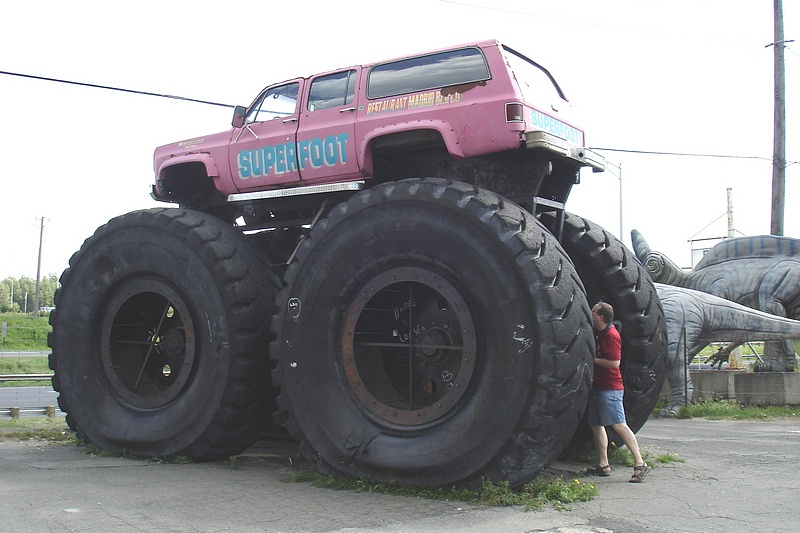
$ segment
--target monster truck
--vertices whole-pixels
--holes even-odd
[[[69,261],[51,318],[53,383],[70,426],[101,447],[143,455],[181,454],[200,460],[228,457],[252,445],[271,422],[284,425],[320,470],[412,484],[471,485],[485,479],[524,483],[550,464],[579,429],[590,386],[594,345],[589,305],[600,299],[613,303],[622,326],[627,413],[633,430],[641,428],[661,390],[666,342],[662,309],[648,275],[622,243],[592,222],[565,212],[564,204],[583,166],[603,171],[603,159],[584,147],[584,133],[572,121],[565,96],[551,74],[529,58],[495,41],[486,41],[294,79],[266,87],[248,107],[235,107],[231,130],[156,148],[153,198],[175,206],[127,213],[99,228]]]

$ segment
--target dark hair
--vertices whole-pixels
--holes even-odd
[[[614,316],[614,312],[613,308],[610,304],[601,301],[596,304],[598,308],[597,313],[603,320],[606,324],[610,324],[613,320]]]

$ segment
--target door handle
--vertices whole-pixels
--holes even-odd
[[[346,108],[340,109],[340,113],[349,112],[353,112],[357,109],[354,107],[348,107],[350,108]]]

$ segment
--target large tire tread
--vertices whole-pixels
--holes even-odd
[[[644,269],[632,253],[616,238],[597,224],[574,214],[567,214],[564,223],[562,244],[575,263],[579,273],[584,280],[590,305],[601,300],[611,303],[615,311],[615,320],[622,323],[623,358],[622,369],[625,386],[625,407],[628,424],[635,433],[644,425],[660,395],[665,375],[665,364],[667,344],[664,313],[654,285]],[[592,438],[585,427],[578,437],[590,442]],[[546,225],[552,225],[554,221],[546,215],[541,218]]]
[[[405,180],[379,186],[362,192],[334,209],[327,218],[319,222],[299,249],[296,260],[288,269],[285,277],[286,287],[278,297],[279,312],[273,318],[273,331],[277,336],[270,349],[274,362],[273,381],[278,390],[279,412],[291,434],[299,440],[305,456],[315,462],[320,470],[387,478],[391,474],[328,463],[309,442],[305,433],[308,414],[295,412],[296,407],[284,381],[288,359],[284,360],[288,339],[282,338],[281,333],[291,319],[285,311],[286,303],[307,274],[304,268],[317,247],[336,234],[354,213],[378,208],[390,202],[428,202],[432,209],[459,210],[470,231],[484,233],[482,238],[494,241],[506,249],[505,253],[539,313],[530,317],[538,331],[541,354],[536,363],[528,397],[512,434],[507,435],[506,444],[496,458],[462,478],[436,478],[414,472],[399,474],[402,482],[420,482],[432,484],[479,483],[481,479],[508,480],[513,486],[525,482],[553,461],[567,443],[582,416],[588,392],[593,346],[589,309],[581,282],[569,258],[552,236],[532,217],[517,205],[495,194],[464,183],[431,178]]]
[[[273,311],[274,299],[281,282],[242,234],[226,223],[205,214],[184,209],[157,208],[129,213],[113,219],[96,231],[70,259],[70,265],[61,276],[61,286],[55,294],[56,309],[49,318],[53,329],[49,336],[49,343],[53,351],[50,357],[50,367],[54,370],[53,386],[59,393],[59,407],[67,414],[68,425],[86,435],[92,435],[90,428],[81,428],[76,419],[81,419],[85,425],[92,423],[84,405],[73,405],[74,391],[65,390],[61,375],[72,372],[72,359],[80,355],[70,351],[71,335],[82,334],[86,332],[70,332],[68,324],[62,322],[60,310],[68,299],[71,306],[76,304],[75,299],[82,299],[76,312],[81,316],[92,316],[91,299],[83,299],[78,290],[87,284],[99,287],[102,281],[96,282],[74,277],[85,277],[92,252],[117,232],[134,232],[133,228],[159,229],[163,234],[181,239],[208,266],[226,313],[230,331],[224,334],[230,341],[230,359],[228,379],[219,403],[204,430],[191,443],[179,436],[167,438],[162,442],[130,444],[100,437],[98,445],[117,451],[125,450],[144,455],[185,455],[196,460],[211,460],[239,453],[255,442],[269,421],[271,403],[267,346],[270,338],[269,323]],[[131,424],[136,424],[135,417],[131,417]]]

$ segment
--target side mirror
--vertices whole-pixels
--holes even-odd
[[[246,106],[237,106],[234,108],[234,112],[231,124],[233,128],[240,128],[245,125],[246,115]]]

